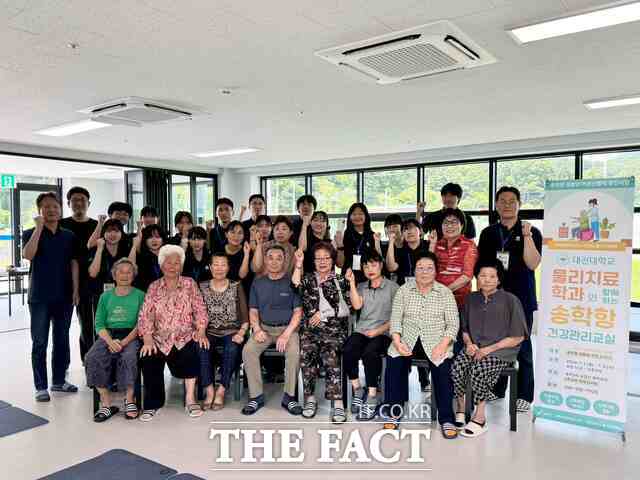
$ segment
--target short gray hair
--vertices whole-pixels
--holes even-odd
[[[116,273],[120,266],[124,265],[128,265],[131,267],[134,277],[137,276],[138,270],[137,266],[130,260],[126,257],[123,257],[116,261],[113,265],[111,269],[111,274],[115,281],[115,279]]]
[[[179,246],[175,245],[163,245],[160,249],[158,253],[158,263],[161,267],[166,259],[170,256],[175,254],[179,255],[182,267],[184,266],[185,258],[185,253],[183,248]]]

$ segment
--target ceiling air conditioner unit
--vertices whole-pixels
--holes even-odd
[[[340,67],[344,67],[380,84],[390,84],[426,76],[491,64],[497,62],[495,58],[449,21],[439,21],[433,23],[356,42],[315,52],[316,55]]]
[[[187,111],[183,108],[139,97],[125,97],[86,108],[78,112],[91,115],[92,119],[99,122],[117,125],[140,126],[182,119],[190,119],[194,116],[192,112]]]

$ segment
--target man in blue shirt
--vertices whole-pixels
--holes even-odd
[[[260,355],[271,345],[275,343],[278,352],[285,353],[285,377],[284,394],[281,404],[291,415],[301,415],[302,409],[295,397],[296,384],[300,360],[298,328],[302,315],[301,299],[292,287],[290,277],[285,270],[285,249],[279,245],[271,245],[264,254],[267,274],[254,280],[251,288],[249,305],[250,309],[249,315],[252,331],[252,335],[243,350],[243,359],[249,387],[249,401],[241,412],[246,415],[253,415],[265,404],[260,363]]]
[[[538,308],[536,296],[535,270],[541,263],[542,233],[528,222],[519,220],[518,215],[521,201],[519,189],[513,187],[502,186],[496,194],[496,208],[500,218],[499,222],[484,229],[481,233],[478,246],[480,262],[501,261],[504,267],[504,290],[513,294],[519,299],[523,306],[528,332],[532,330],[533,312]],[[518,356],[518,393],[517,408],[518,412],[528,412],[534,395],[534,370],[531,340],[527,337],[521,344]],[[497,397],[503,397],[506,389],[506,378],[502,377],[495,386],[494,392]]]
[[[24,231],[22,237],[22,256],[31,262],[28,299],[31,319],[32,356],[32,365],[37,401],[44,402],[49,400],[46,358],[50,324],[53,324],[52,379],[51,391],[77,393],[77,387],[65,381],[66,374],[70,361],[69,332],[73,306],[79,304],[79,266],[78,261],[81,251],[78,240],[74,233],[59,226],[61,215],[61,204],[55,192],[46,192],[39,195],[36,201],[39,213],[35,220],[35,227]]]

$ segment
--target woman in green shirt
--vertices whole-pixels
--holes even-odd
[[[126,388],[126,395],[124,407],[126,419],[135,419],[139,415],[134,396],[134,386],[138,373],[138,357],[139,343],[137,329],[138,313],[144,301],[144,292],[131,286],[138,269],[128,258],[121,258],[112,266],[112,275],[117,287],[102,294],[99,300],[95,318],[95,331],[99,338],[86,355],[85,362],[88,386],[96,388],[100,395],[101,407],[94,417],[94,422],[104,422],[118,412],[119,408],[112,405],[109,387],[112,367],[115,359],[117,363],[116,379],[120,388]]]

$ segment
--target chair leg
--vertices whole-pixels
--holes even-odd
[[[241,397],[242,388],[241,369],[242,368],[237,368],[234,375],[234,400],[236,401],[240,401]]]
[[[96,387],[93,387],[93,414],[95,415],[99,409],[100,401],[100,396],[98,391]]]
[[[510,425],[510,430],[516,433],[517,429],[517,412],[516,408],[517,398],[517,372],[509,374],[509,386],[510,394],[509,403]]]
[[[473,414],[474,406],[473,390],[471,384],[471,378],[469,378],[466,386],[465,401],[465,422],[469,422]]]
[[[438,415],[438,410],[436,398],[436,387],[435,383],[433,379],[433,375],[431,373],[431,390],[430,407],[431,421],[433,425],[437,425]]]
[[[342,388],[342,392],[343,406],[346,412],[350,412],[351,398],[351,392],[350,383],[347,376],[346,372],[344,368],[342,357],[341,358],[341,372]]]

